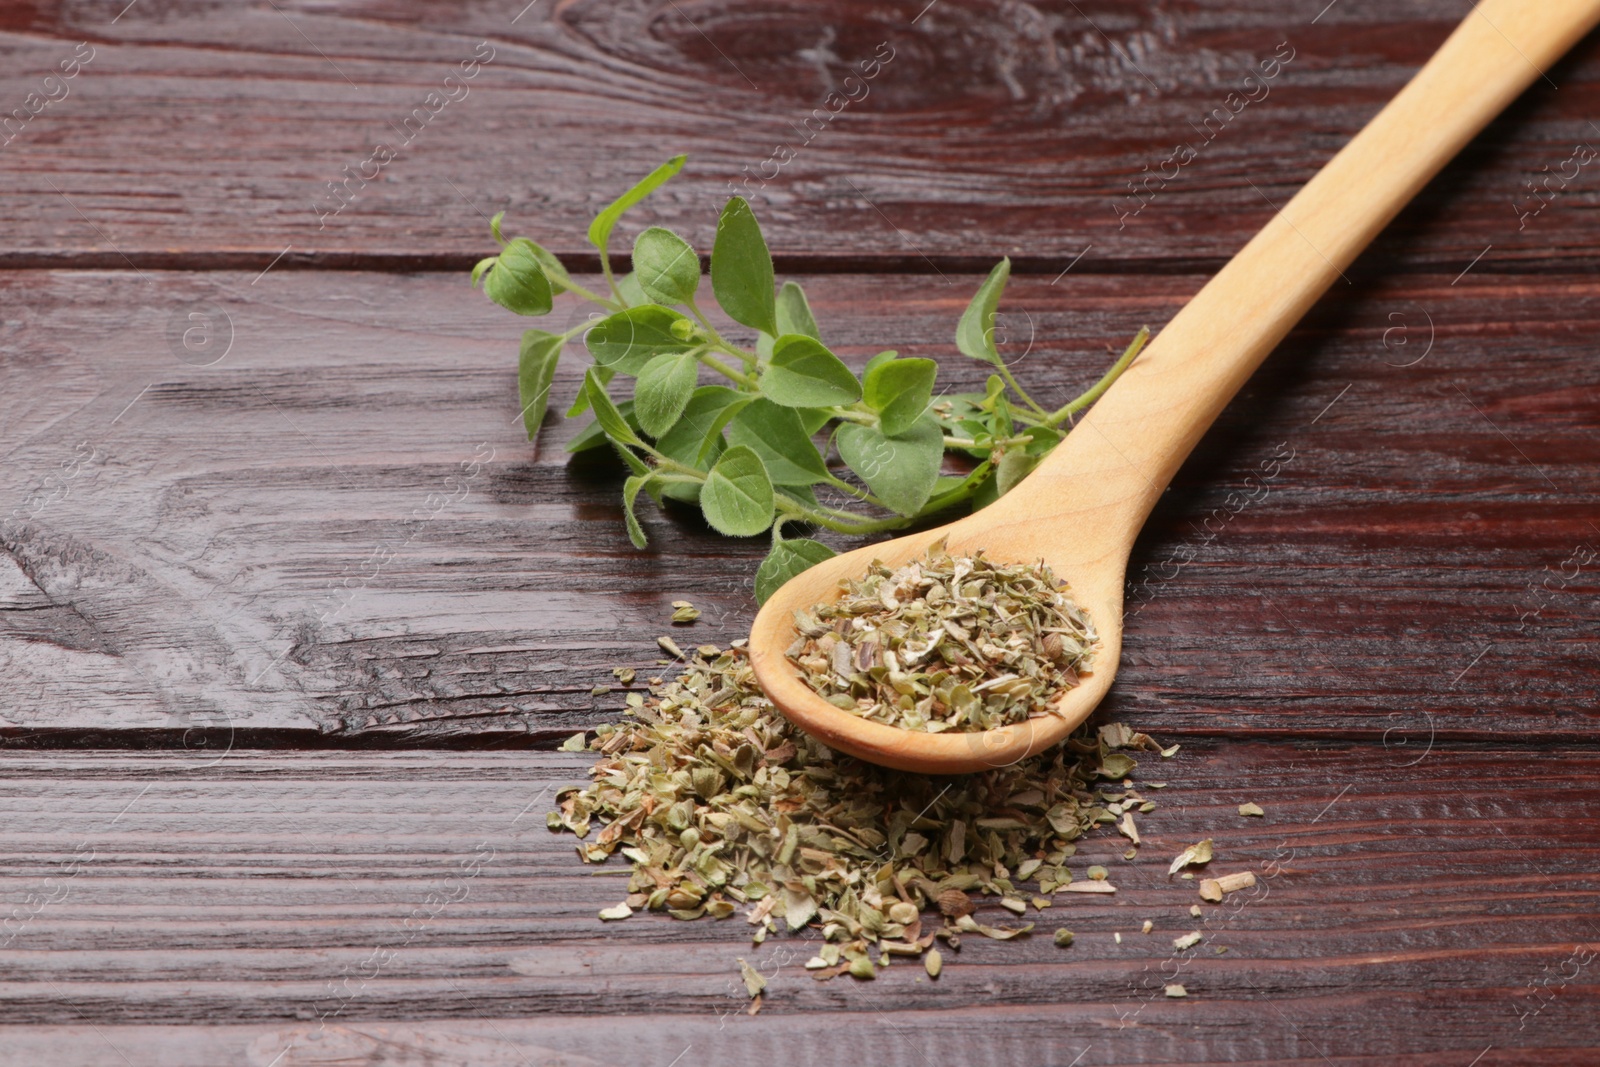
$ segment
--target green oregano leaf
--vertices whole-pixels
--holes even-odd
[[[658,451],[681,463],[706,470],[705,459],[713,449],[712,439],[721,440],[721,431],[734,414],[752,399],[750,395],[721,385],[709,385],[696,388],[675,424],[658,438],[656,444]]]
[[[582,414],[590,409],[589,397],[586,389],[580,387],[573,403],[566,412],[566,417],[571,418]],[[596,366],[591,368],[602,385],[609,385],[615,375],[615,371],[609,368]]]
[[[594,448],[604,446],[609,440],[598,420],[591,420],[565,446],[565,451],[574,454]],[[633,414],[633,400],[618,401],[615,406],[620,414],[637,435],[641,431]],[[586,389],[580,387],[579,393],[585,400],[585,410],[588,410]]]
[[[760,380],[762,392],[775,403],[787,407],[810,408],[849,404],[861,398],[861,386],[847,366],[816,339],[803,335],[789,334],[778,338],[774,345],[773,354]]]
[[[971,505],[974,510],[978,510],[993,504],[1000,496],[997,485],[997,473],[991,470],[973,491],[971,498]]]
[[[994,410],[989,420],[990,431],[994,438],[998,440],[1012,437],[1014,430],[1014,423],[1012,418],[1010,404],[1003,394],[995,398]]]
[[[877,367],[886,362],[895,359],[898,354],[896,350],[886,350],[876,354],[867,361],[863,368],[862,375],[863,379]]]
[[[552,309],[553,297],[552,288],[531,242],[520,238],[509,242],[501,252],[483,280],[484,291],[496,303],[519,315],[536,316],[546,314]]]
[[[548,279],[554,292],[558,293],[568,290],[571,285],[570,275],[558,257],[537,243],[524,238]]]
[[[937,422],[925,415],[906,432],[893,436],[885,435],[879,427],[850,422],[840,424],[836,439],[840,454],[846,463],[891,510],[906,517],[915,516],[929,499],[937,483],[943,454],[943,436]]]
[[[634,391],[634,410],[641,428],[652,437],[659,437],[670,429],[682,413],[695,389],[698,364],[693,352],[663,354],[654,358],[639,372]]]
[[[678,421],[656,441],[656,449],[669,458],[703,472],[708,471],[720,456],[725,444],[722,431],[727,422],[752,399],[751,395],[718,385],[709,385],[696,388]],[[698,502],[702,484],[694,481],[660,483],[663,496],[690,503]]]
[[[658,167],[601,211],[591,224],[588,231],[588,239],[593,246],[604,251],[615,224],[627,210],[642,200],[664,184],[681,170],[686,160],[686,156],[679,154]]]
[[[824,427],[833,416],[831,410],[820,408],[797,408],[796,411],[808,435],[815,434]]]
[[[776,336],[780,333],[776,323],[773,267],[770,253],[750,206],[742,197],[735,196],[729,200],[720,217],[711,256],[711,272],[713,292],[719,305],[729,317],[746,326]]]
[[[780,334],[800,334],[821,341],[820,333],[803,291],[798,283],[790,281],[785,283],[778,293],[776,309],[777,326]],[[756,354],[763,359],[772,357],[775,337],[762,331],[757,337]]]
[[[970,491],[974,490],[987,480],[993,485],[992,464],[987,461],[978,464],[966,477],[942,476],[937,480],[933,494],[924,506],[924,510],[930,513],[966,500]]]
[[[930,405],[938,366],[933,360],[920,358],[882,360],[865,373],[863,398],[868,406],[878,412],[883,433],[891,437],[906,431],[920,418]]]
[[[637,548],[644,549],[647,544],[647,539],[635,514],[635,503],[639,492],[651,482],[654,475],[634,475],[624,482],[623,495],[626,528],[631,542]]]
[[[584,388],[588,394],[595,417],[608,438],[619,445],[640,448],[647,446],[628,423],[595,375],[594,367],[586,371]]]
[[[739,411],[754,399],[752,395],[714,384],[696,389],[677,424],[657,441],[658,450],[679,462],[704,470],[718,456],[724,443],[723,430]]]
[[[1041,456],[1029,453],[1024,449],[1007,449],[995,466],[996,486],[999,495],[1005,495],[1028,475],[1038,465]]]
[[[802,287],[794,281],[786,281],[779,291],[776,302],[776,315],[777,335],[800,334],[821,341],[821,336],[818,327]]]
[[[780,487],[775,487],[775,500],[780,501],[786,499],[803,504],[812,508],[816,508],[820,506],[813,490],[810,486],[800,485],[791,485]]]
[[[653,302],[644,291],[639,282],[635,272],[630,271],[615,280],[615,287],[618,295],[625,306],[631,308],[649,305]]]
[[[1023,430],[1021,436],[1031,438],[1024,447],[1029,454],[1041,457],[1051,451],[1065,437],[1061,432],[1052,428],[1043,426],[1033,426]]]
[[[620,373],[637,376],[657,355],[686,352],[698,346],[699,342],[681,338],[673,329],[674,323],[691,321],[676,311],[653,304],[645,304],[607,316],[590,329],[585,337],[585,345],[599,365]]]
[[[653,301],[660,304],[687,304],[694,299],[700,279],[699,259],[691,245],[672,231],[659,227],[650,227],[639,234],[635,241],[633,253],[633,274],[643,292]]]
[[[803,486],[825,481],[830,475],[821,455],[795,409],[778,406],[767,399],[756,399],[737,414],[727,426],[728,439],[731,444],[749,447],[761,458],[773,483],[779,486]]]
[[[523,423],[529,439],[533,439],[541,426],[547,410],[550,391],[558,361],[566,339],[561,335],[535,329],[524,330],[520,346],[518,379]]]
[[[836,554],[826,545],[813,539],[778,540],[773,546],[771,551],[758,568],[755,580],[755,593],[758,603],[763,603],[786,582],[814,565],[832,557]]]
[[[749,447],[735,446],[727,449],[709,473],[701,491],[700,504],[708,523],[719,532],[731,536],[755,536],[772,525],[774,499],[772,483],[760,458]]]
[[[957,348],[965,355],[997,365],[1003,365],[994,342],[994,321],[999,301],[1010,274],[1010,262],[1008,257],[997,264],[974,296],[959,321],[956,333]]]

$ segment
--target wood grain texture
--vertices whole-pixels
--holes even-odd
[[[1600,952],[1600,763],[1591,749],[1198,742],[1168,760],[1145,758],[1139,777],[1170,782],[1141,824],[1146,843],[1138,861],[1122,860],[1123,839],[1108,833],[1086,839],[1074,864],[1107,864],[1116,897],[1060,895],[1039,921],[1075,930],[1076,944],[1061,951],[1045,936],[1004,943],[966,939],[934,983],[915,964],[892,966],[873,983],[815,982],[800,967],[812,947],[783,935],[754,950],[742,921],[684,923],[651,914],[601,926],[594,914],[622,893],[622,868],[586,868],[542,820],[555,787],[581,779],[587,756],[546,753],[304,753],[235,750],[210,756],[98,754],[0,755],[0,895],[9,915],[0,992],[0,1045],[16,1063],[118,1062],[82,1020],[92,1020],[135,1063],[184,1064],[183,1048],[214,1063],[265,1064],[294,1042],[287,1064],[517,1063],[497,1039],[530,1045],[531,1062],[667,1063],[692,1043],[696,1063],[769,1062],[835,1064],[844,1041],[889,1064],[968,1063],[1078,1063],[1382,1062],[1463,1063],[1493,1044],[1483,1062],[1583,1063],[1578,1047],[1598,1041],[1594,963],[1562,964]],[[1166,876],[1168,858],[1203,835],[1217,840],[1211,871],[1255,870],[1259,886],[1191,918],[1196,883]],[[735,956],[772,975],[762,1017],[746,1019]],[[146,1029],[199,1019],[229,1027],[198,1035]],[[1171,940],[1194,929],[1205,935],[1198,949],[1175,954]],[[1176,978],[1191,996],[1175,1004],[1160,991]],[[1243,819],[1233,809],[1250,799],[1267,815]],[[411,1059],[383,1051],[389,1033]],[[549,1049],[591,1058],[560,1062]]]
[[[1080,418],[1073,431],[1015,490],[975,514],[824,560],[773,593],[752,624],[749,660],[762,689],[788,718],[831,748],[881,765],[924,774],[961,774],[1003,766],[1058,745],[1093,713],[1113,684],[1122,658],[1125,586],[1132,546],[1177,471],[1245,383],[1299,322],[1394,216],[1492,119],[1600,20],[1600,0],[1483,0],[1397,97],[1380,112],[1166,323],[1138,357]],[[817,692],[789,653],[801,635],[797,620],[880,561],[893,569],[914,563],[942,543],[955,555],[984,552],[1000,560],[1045,562],[1094,624],[1099,643],[1088,675],[1054,699],[1050,715],[969,734],[901,729],[840,708]]]
[[[221,275],[20,272],[0,278],[13,318],[4,337],[4,524],[0,716],[10,737],[42,744],[130,729],[171,741],[204,728],[397,743],[488,735],[548,744],[620,708],[620,694],[589,696],[621,664],[650,668],[673,600],[687,595],[708,613],[679,640],[724,642],[746,633],[753,607],[748,583],[765,545],[714,536],[692,514],[646,512],[651,549],[633,550],[621,525],[618,474],[603,455],[570,463],[561,446],[578,424],[552,421],[534,444],[521,438],[514,379],[516,323],[452,275]],[[1131,561],[1126,658],[1107,710],[1164,731],[1378,737],[1398,722],[1428,722],[1441,737],[1581,739],[1592,731],[1600,446],[1594,433],[1600,381],[1590,342],[1600,318],[1600,285],[1580,277],[1493,279],[1401,279],[1332,295],[1245,389],[1160,503]],[[1071,277],[1015,281],[1002,316],[1019,375],[1063,401],[1088,382],[1138,324],[1164,322],[1200,279]],[[855,364],[886,345],[938,358],[951,387],[977,387],[982,367],[953,353],[953,324],[977,278],[807,277],[827,338]],[[233,346],[213,367],[177,360],[167,332],[198,322]],[[557,402],[571,397],[582,363],[574,352],[557,376]]]
[[[620,695],[589,696],[617,664],[651,665],[670,601],[686,594],[707,613],[680,641],[742,635],[759,546],[712,536],[691,516],[648,512],[649,552],[626,544],[612,466],[562,456],[570,423],[521,439],[513,378],[516,323],[464,285],[494,211],[593,270],[581,233],[593,211],[659,158],[687,150],[692,167],[624,226],[674,225],[704,248],[729,182],[807,137],[803,123],[882,42],[895,56],[753,199],[785,273],[804,273],[828,337],[854,364],[886,345],[937,358],[955,388],[982,380],[950,342],[978,273],[1009,252],[1019,268],[1002,317],[1005,350],[1023,378],[1064,401],[1143,323],[1158,326],[1408,79],[1470,7],[1466,0],[902,1],[588,0],[225,4],[217,0],[0,1],[0,125],[82,41],[95,51],[68,88],[1,146],[0,353],[0,1061],[50,1067],[702,1064],[1269,1064],[1594,1064],[1600,915],[1595,613],[1600,555],[1599,185],[1587,145],[1600,144],[1600,44],[1583,42],[1431,184],[1256,375],[1165,493],[1133,554],[1125,662],[1103,714],[1182,741],[1135,865],[1107,838],[1081,853],[1112,868],[1117,897],[1062,904],[1078,944],[968,942],[936,985],[897,965],[872,984],[812,983],[786,938],[751,953],[746,928],[641,917],[601,927],[594,912],[618,899],[620,870],[594,875],[539,820],[554,787],[581,779],[584,757],[535,750],[616,715]],[[1226,918],[1190,921],[1191,884],[1164,877],[1166,857],[1206,835],[1271,891]],[[326,224],[328,185],[368,158],[484,40],[495,58]],[[1213,138],[1198,128],[1283,41],[1295,55]],[[1174,936],[1200,926],[1208,936],[1181,973],[1189,999],[1158,996]],[[746,1019],[733,960],[743,954],[776,976],[765,1012]],[[575,360],[557,378],[558,401],[576,387]],[[1200,146],[1171,178],[1175,145]]]
[[[12,111],[84,41],[94,57],[0,148],[0,208],[8,222],[4,264],[260,269],[282,253],[282,266],[469,263],[487,249],[486,216],[507,207],[512,225],[565,252],[588,254],[581,235],[593,212],[663,157],[687,150],[692,168],[636,218],[677,227],[704,246],[733,181],[751,195],[779,254],[797,270],[825,261],[867,263],[874,269],[974,269],[1010,252],[1024,269],[1054,273],[1085,251],[1080,268],[1147,271],[1219,266],[1416,71],[1470,6],[1460,0],[1289,5],[1255,0],[1128,4],[1111,0],[894,0],[886,2],[716,0],[443,4],[423,2],[237,5],[205,0],[88,0],[43,5],[11,0],[0,9],[0,114]],[[1406,213],[1379,246],[1377,262],[1455,273],[1492,243],[1488,262],[1516,270],[1594,265],[1600,225],[1600,184],[1573,152],[1598,136],[1589,121],[1600,109],[1600,53],[1592,40],[1555,68]],[[492,54],[470,80],[444,85],[459,64]],[[360,173],[336,216],[328,186]],[[871,79],[851,82],[876,55],[890,56]],[[379,143],[398,153],[387,165],[367,164]]]

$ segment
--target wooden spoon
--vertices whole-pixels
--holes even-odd
[[[961,773],[1006,765],[1059,742],[1088,717],[1110,687],[1121,652],[1124,573],[1133,541],[1162,491],[1201,436],[1260,363],[1369,242],[1473,136],[1600,20],[1600,0],[1482,0],[1408,85],[1340,152],[1185,306],[1034,473],[995,504],[957,522],[837,556],[798,575],[768,600],[756,619],[750,641],[751,660],[760,684],[785,716],[836,750],[891,767],[929,773]],[[829,704],[803,684],[784,653],[795,637],[792,612],[835,599],[840,578],[860,577],[874,558],[894,566],[920,554],[942,537],[957,554],[984,550],[992,559],[1047,562],[1091,616],[1101,637],[1092,672],[1062,696],[1053,714],[985,732],[928,734],[869,721]]]

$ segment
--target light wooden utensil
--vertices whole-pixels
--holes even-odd
[[[1132,543],[1158,498],[1200,437],[1259,364],[1371,240],[1462,147],[1600,20],[1600,0],[1482,0],[1406,87],[1276,215],[1174,318],[1033,474],[998,502],[957,522],[837,556],[795,577],[768,600],[756,619],[750,641],[752,664],[763,689],[788,718],[833,748],[885,766],[929,773],[960,773],[1006,765],[1059,742],[1087,718],[1111,686],[1121,652],[1124,574]],[[1048,562],[1093,619],[1101,637],[1093,671],[1061,698],[1055,713],[987,732],[927,734],[869,721],[833,706],[806,687],[784,655],[794,636],[792,612],[834,599],[840,578],[861,576],[874,558],[895,565],[920,554],[941,537],[959,554],[982,549],[993,559]]]

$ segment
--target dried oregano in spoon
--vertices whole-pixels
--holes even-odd
[[[726,651],[706,645],[691,655],[679,678],[628,697],[630,720],[598,729],[588,746],[602,755],[590,771],[593,785],[562,791],[548,826],[586,838],[577,848],[584,861],[600,863],[619,850],[633,865],[626,901],[601,912],[602,919],[623,919],[646,907],[680,919],[729,918],[743,906],[758,943],[782,920],[790,930],[819,926],[823,938],[808,965],[820,978],[845,973],[869,979],[895,955],[922,956],[939,937],[958,948],[962,932],[1006,940],[1029,932],[1033,923],[1002,927],[977,922],[970,893],[988,893],[1018,916],[1050,906],[1053,891],[1114,893],[1101,868],[1075,883],[1067,865],[1078,838],[1097,824],[1112,824],[1136,843],[1133,813],[1155,806],[1128,787],[1136,762],[1117,748],[1158,748],[1149,737],[1118,724],[1080,733],[1050,752],[986,773],[946,778],[904,774],[835,754],[778,714],[756,683],[741,641]],[[941,962],[930,952],[924,963],[936,974]],[[567,747],[584,747],[581,733]],[[924,914],[936,906],[943,920]]]
[[[1045,564],[1007,565],[976,556],[952,556],[941,541],[924,557],[893,570],[875,562],[863,579],[842,581],[839,599],[795,615],[798,637],[786,653],[811,688],[841,709],[900,728],[930,732],[986,730],[1050,713],[1062,691],[1078,684],[1078,674],[1088,668],[1097,637],[1091,622]]]

